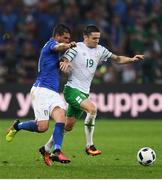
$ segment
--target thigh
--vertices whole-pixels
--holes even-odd
[[[68,86],[65,86],[64,91],[64,97],[66,101],[70,106],[70,108],[73,107],[75,109],[81,109],[80,105],[82,101],[86,100],[88,98],[88,94],[86,94],[82,92],[75,88],[72,88]]]
[[[50,115],[52,115],[52,113],[55,109],[55,111],[65,112],[66,108],[66,104],[62,97],[61,97],[59,93],[53,92],[51,96],[49,102],[50,100]],[[61,114],[63,114],[62,112]]]
[[[40,88],[41,87],[35,87],[31,89],[31,97],[32,105],[34,110],[35,118],[38,121],[42,121],[47,120],[48,122],[50,113],[49,111],[49,108],[48,93]]]
[[[31,95],[32,103],[36,119],[37,120],[49,120],[50,116],[52,116],[52,113],[54,109],[58,107],[58,108],[66,110],[65,109],[65,103],[60,95],[56,92],[45,88],[39,87],[32,88]]]

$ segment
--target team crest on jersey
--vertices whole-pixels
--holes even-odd
[[[44,115],[47,116],[48,116],[48,110],[44,110]]]

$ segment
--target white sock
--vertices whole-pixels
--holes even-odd
[[[53,150],[53,135],[51,135],[50,139],[48,141],[45,145],[45,151],[49,152],[50,154]]]
[[[48,141],[44,146],[45,146],[45,151],[50,153],[53,152],[54,148],[53,147],[53,136],[52,134]],[[70,132],[65,130],[64,129],[64,134],[68,132]]]
[[[85,128],[86,142],[86,147],[88,147],[92,145],[93,145],[93,137],[95,125],[95,122],[96,114],[93,115],[89,113],[88,112],[84,122]]]

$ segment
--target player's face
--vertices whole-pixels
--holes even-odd
[[[70,41],[71,36],[70,35],[69,33],[64,32],[64,34],[59,36],[58,38],[58,42],[61,43],[69,43]]]
[[[100,38],[100,32],[92,32],[90,35],[86,36],[85,37],[86,42],[88,47],[93,48],[94,48],[98,45]]]

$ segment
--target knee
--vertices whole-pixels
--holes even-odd
[[[72,131],[73,127],[74,126],[65,126],[64,130],[69,132]]]
[[[39,124],[38,122],[38,132],[42,133],[47,131],[48,129],[48,124]]]
[[[53,110],[51,115],[52,119],[56,120],[54,121],[56,122],[65,123],[66,119],[65,115],[65,111],[62,109],[58,107],[55,107],[57,108],[53,108],[55,109]]]
[[[65,131],[72,131],[73,128],[76,121],[76,119],[74,118],[70,119],[67,119],[66,123],[65,124],[65,128],[64,126]]]
[[[72,131],[72,130],[74,126],[75,125],[71,123],[67,123],[69,124],[66,124],[64,128],[66,132],[67,131]]]
[[[92,114],[93,115],[97,114],[97,109],[96,105],[92,104],[91,105],[90,107],[89,105],[88,113]]]

